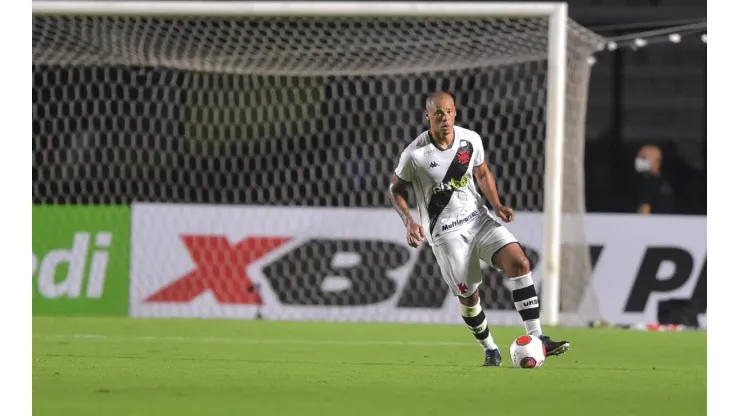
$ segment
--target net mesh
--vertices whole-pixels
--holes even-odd
[[[432,19],[428,18],[182,18],[33,16],[33,203],[42,205],[164,203],[175,209],[186,204],[240,204],[261,206],[390,208],[386,187],[403,147],[426,128],[422,111],[426,94],[441,89],[451,91],[458,107],[458,124],[480,132],[504,202],[521,211],[542,211],[543,204],[548,26],[545,18]],[[573,214],[566,223],[570,242],[563,248],[562,309],[583,318],[598,312],[597,306],[586,297],[590,268],[584,228],[583,144],[590,57],[602,39],[569,21],[566,132],[563,184],[564,212]],[[416,262],[425,266],[415,272],[427,276],[408,297],[422,303],[435,296],[428,288],[437,286],[434,258],[421,254]],[[513,310],[513,304],[501,277],[492,272],[487,307]],[[364,296],[373,299],[388,288],[363,285]],[[320,244],[314,253],[328,252],[328,246]],[[381,256],[374,260],[381,265],[392,261]],[[300,298],[302,291],[294,289],[291,299]],[[306,288],[302,296],[309,298],[312,289]],[[132,275],[132,280],[151,278]],[[404,233],[399,221],[397,233]],[[221,270],[214,258],[214,270]]]

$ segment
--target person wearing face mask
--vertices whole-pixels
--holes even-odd
[[[673,189],[670,183],[662,176],[661,171],[662,154],[659,148],[653,145],[646,145],[640,149],[635,160],[635,169],[641,177],[641,188],[638,197],[638,213],[643,214],[670,214],[674,213],[674,200]]]

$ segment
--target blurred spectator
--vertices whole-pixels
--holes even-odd
[[[641,214],[670,214],[674,213],[674,192],[672,186],[664,177],[661,173],[662,153],[658,147],[653,145],[645,145],[639,151],[635,160],[635,169],[641,177],[640,191],[638,198],[638,212]]]

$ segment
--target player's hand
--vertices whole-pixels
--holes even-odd
[[[497,216],[507,223],[512,222],[515,216],[514,212],[512,208],[501,205],[499,205],[495,207],[495,212]]]
[[[407,225],[407,241],[410,246],[415,248],[419,247],[425,238],[423,227],[411,220]]]

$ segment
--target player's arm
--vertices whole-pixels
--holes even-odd
[[[408,198],[409,192],[412,187],[411,181],[414,177],[415,173],[414,163],[408,152],[404,151],[401,156],[397,167],[391,181],[389,188],[389,192],[394,208],[401,218],[407,230],[406,235],[408,244],[413,247],[418,247],[425,238],[423,229],[420,225],[416,223],[411,215],[408,204]]]
[[[484,162],[478,166],[475,166],[473,170],[474,176],[483,194],[495,209],[496,208],[501,205],[497,188],[493,174],[486,163]]]
[[[497,216],[498,216],[506,222],[512,221],[514,217],[514,213],[512,209],[503,205],[500,201],[494,177],[484,159],[481,163],[473,168],[474,177],[483,194],[492,205]]]
[[[389,192],[394,208],[403,221],[404,225],[408,227],[409,224],[415,222],[410,212],[408,205],[408,199],[409,191],[411,188],[411,183],[403,180],[394,174],[389,187]]]
[[[407,243],[412,247],[416,248],[424,241],[425,237],[423,227],[415,222],[410,212],[408,205],[408,197],[411,187],[411,183],[403,180],[396,175],[394,175],[389,187],[389,191],[393,205],[406,227],[406,233]]]

